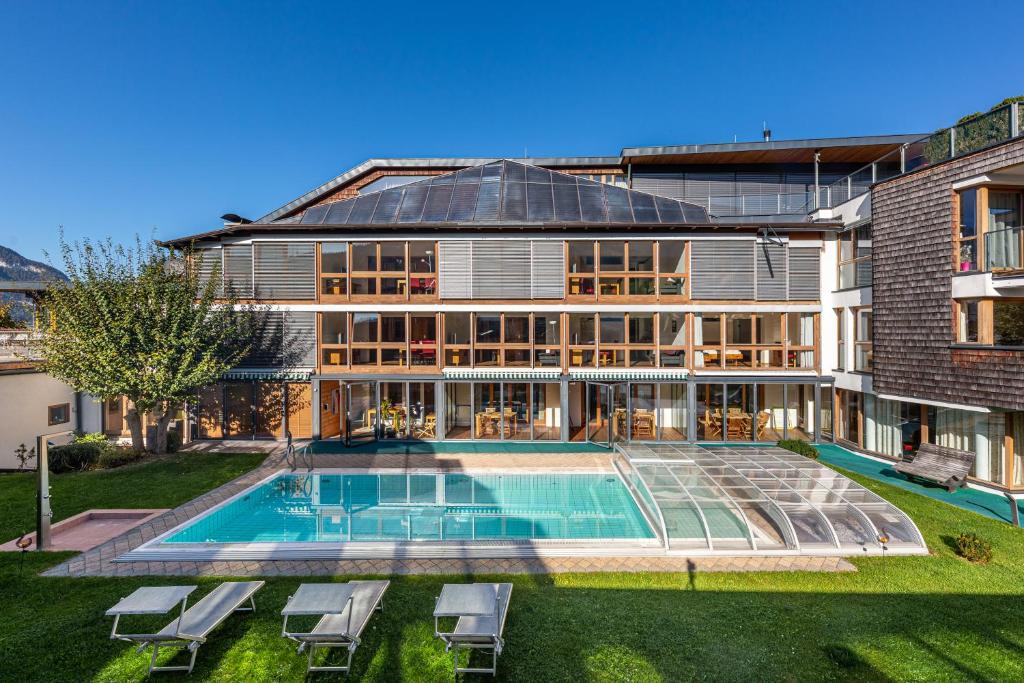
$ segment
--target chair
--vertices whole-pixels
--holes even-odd
[[[771,417],[771,414],[767,411],[762,411],[758,414],[757,431],[756,441],[762,441]]]
[[[233,613],[242,611],[255,612],[254,594],[265,585],[264,581],[246,582],[224,582],[190,608],[184,610],[187,595],[196,587],[159,587],[141,588],[105,613],[115,618],[110,638],[135,643],[140,653],[147,647],[152,647],[149,669],[150,673],[158,671],[192,671],[198,649],[207,639],[210,633]],[[155,634],[118,634],[117,629],[121,615],[164,614],[178,604],[182,606],[183,611],[180,616]],[[156,661],[160,647],[168,647],[190,650],[191,656],[188,666],[157,666]],[[241,607],[248,601],[250,607]]]
[[[436,414],[430,414],[425,417],[422,425],[414,430],[416,438],[436,438]]]
[[[714,438],[722,435],[722,422],[720,413],[713,414],[709,411],[706,411],[703,419],[703,423],[705,426],[706,434],[705,438]]]
[[[636,411],[634,415],[632,437],[638,439],[652,439],[654,436],[654,415],[645,411]]]
[[[298,652],[308,649],[307,672],[327,671],[350,672],[353,655],[361,641],[362,635],[375,611],[383,611],[383,595],[391,583],[387,580],[370,580],[366,581],[351,581],[346,584],[303,584],[282,612],[285,617],[281,635],[300,643]],[[348,650],[346,665],[329,665],[315,666],[313,662],[317,648],[343,648]],[[288,617],[296,615],[322,615],[318,622],[309,633],[288,632]],[[323,613],[327,601],[315,599],[326,589],[333,589],[341,595],[349,594],[344,601],[344,609],[336,613]],[[304,604],[300,594],[305,590],[312,590],[309,596],[320,605]]]
[[[445,643],[446,651],[454,652],[454,671],[457,677],[459,673],[489,673],[495,676],[497,660],[504,646],[503,635],[513,584],[479,584],[446,584],[435,605],[435,634]],[[466,667],[459,667],[460,651],[467,650],[470,656],[474,648],[492,654],[492,665],[488,668],[484,667],[470,668],[468,658]],[[438,627],[438,619],[457,616],[457,622],[452,632],[441,632]]]

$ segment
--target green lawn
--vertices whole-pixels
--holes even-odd
[[[116,469],[54,475],[50,477],[54,523],[91,508],[173,508],[233,479],[259,465],[267,454],[231,454],[203,455],[182,453],[157,458]],[[0,474],[0,544],[35,528],[36,473]]]
[[[818,680],[1024,680],[1024,533],[1007,525],[900,489],[853,476],[913,516],[934,553],[929,557],[857,559],[858,573],[698,574],[694,590],[687,590],[687,574],[584,574],[494,577],[515,582],[504,655],[500,658],[498,680],[543,681]],[[33,574],[59,558],[33,555],[23,578],[17,577],[17,557],[0,555],[0,648],[4,680],[143,680],[146,660],[125,644],[108,640],[110,622],[101,614],[120,597],[142,584],[181,583],[181,579],[42,579]],[[381,615],[375,616],[355,659],[354,681],[451,681],[451,661],[432,633],[432,603],[446,577],[394,577]],[[280,635],[279,610],[301,579],[273,577],[257,598],[258,614],[233,616],[200,651],[192,681],[303,681],[304,661]],[[954,555],[947,543],[960,531],[975,531],[992,542],[996,556],[990,566],[972,566]],[[144,498],[127,478],[115,494]],[[200,596],[219,580],[200,578]],[[337,680],[341,677],[320,675],[311,680]],[[80,477],[89,487],[100,477]],[[157,678],[178,680],[172,673]]]

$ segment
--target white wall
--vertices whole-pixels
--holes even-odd
[[[37,437],[44,434],[75,429],[77,417],[75,402],[75,392],[65,384],[45,374],[34,372],[0,375],[0,469],[15,469],[20,465],[13,451],[23,442],[27,448],[33,448]],[[48,406],[69,403],[69,422],[58,425],[48,426]],[[35,469],[35,460],[29,464]]]

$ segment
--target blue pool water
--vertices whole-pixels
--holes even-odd
[[[623,482],[614,474],[555,473],[445,474],[312,474],[281,474],[171,535],[163,543],[189,543],[438,541],[560,539],[642,539],[655,537]]]

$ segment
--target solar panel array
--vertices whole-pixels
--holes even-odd
[[[501,160],[336,202],[310,207],[302,216],[300,223],[318,225],[394,225],[423,223],[492,224],[496,223],[513,224],[572,223],[589,224],[679,224],[708,222],[708,215],[702,207],[668,198],[656,196],[508,160]]]

